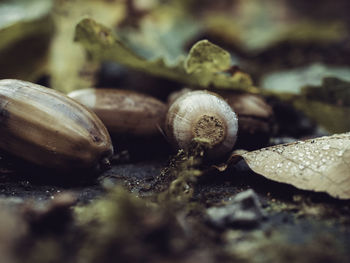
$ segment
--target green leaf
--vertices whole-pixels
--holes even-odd
[[[342,80],[337,78],[332,77],[328,77],[323,79],[321,86],[306,86],[302,88],[301,93],[305,98],[315,100],[326,103],[329,103],[338,106],[350,106],[350,82]]]
[[[350,131],[350,120],[348,117],[350,113],[350,68],[342,67],[329,67],[319,64],[315,64],[311,66],[299,69],[271,74],[263,79],[261,93],[268,95],[272,95],[284,100],[291,102],[295,108],[303,112],[304,114],[331,133],[338,133]]]
[[[302,88],[300,98],[294,100],[293,105],[298,109],[304,112],[309,117],[325,128],[330,132],[335,133],[350,131],[350,82],[345,81],[334,78],[325,78],[321,86],[306,86]]]
[[[53,30],[53,24],[50,15],[52,5],[52,1],[48,0],[35,0],[31,1],[19,0],[9,0],[0,2],[0,78],[16,78],[31,81],[35,81],[46,69],[47,55]]]
[[[337,133],[350,131],[350,118],[349,120],[350,112],[350,107],[346,106],[340,106],[334,105],[327,103],[309,99],[301,98],[294,100],[293,104],[296,109],[301,110],[304,114],[331,133]]]
[[[252,0],[248,1],[228,1],[226,5],[232,5],[220,10],[216,9],[207,11],[202,19],[208,33],[212,36],[225,41],[225,43],[233,46],[245,52],[255,54],[269,49],[282,43],[290,43],[294,45],[309,43],[319,45],[334,43],[338,43],[346,39],[348,33],[346,26],[342,21],[326,20],[314,20],[309,16],[294,12],[293,6],[287,1],[269,1]]]
[[[298,68],[290,70],[286,70],[268,74],[262,79],[261,83],[261,87],[266,90],[278,93],[282,93],[301,94],[302,87],[307,86],[319,86],[322,84],[322,80],[326,77],[335,77],[346,81],[350,81],[350,67],[339,67],[329,66],[319,63],[315,63],[308,66]]]
[[[102,21],[108,25],[113,27],[121,21],[125,17],[124,1],[78,0],[73,1],[65,0],[55,0],[53,14],[53,18],[55,25],[55,32],[50,51],[50,59],[49,64],[51,76],[51,86],[55,89],[65,93],[77,89],[93,87],[96,81],[95,77],[99,67],[99,63],[91,63],[87,58],[83,48],[73,41],[74,40],[75,26],[83,17],[89,16]]]
[[[126,45],[130,47],[137,54],[148,60],[153,60],[159,58],[163,58],[166,63],[170,65],[176,65],[180,57],[185,56],[186,52],[185,49],[188,43],[193,42],[193,37],[200,34],[201,26],[192,14],[185,8],[177,2],[173,2],[159,3],[154,6],[143,9],[139,16],[128,16],[129,23],[118,27],[117,30],[118,35]],[[141,15],[143,13],[146,15]]]
[[[50,12],[52,5],[52,0],[34,0],[30,1],[22,0],[5,0],[0,3],[0,50],[27,36],[34,34],[39,31],[43,29],[42,19],[48,16]]]
[[[213,73],[222,71],[227,70],[230,66],[231,62],[231,58],[229,53],[225,50],[216,45],[213,44],[206,40],[203,40],[196,43],[191,49],[188,57],[185,63],[185,68],[187,73],[206,72],[213,72]]]
[[[74,39],[84,47],[91,58],[96,61],[113,61],[121,64],[127,67],[153,75],[168,78],[189,85],[205,88],[211,87],[242,90],[254,89],[250,78],[247,74],[241,73],[232,75],[221,71],[225,69],[229,70],[229,59],[227,52],[207,41],[197,43],[194,47],[195,52],[190,52],[186,59],[186,68],[184,60],[180,60],[177,65],[170,66],[165,63],[163,59],[151,60],[147,60],[141,57],[128,47],[108,28],[98,23],[91,19],[84,19],[77,25]],[[220,59],[214,59],[205,51],[214,50],[216,54],[220,53]],[[205,67],[207,70],[203,71],[198,65],[199,58],[205,60]],[[195,70],[195,72],[189,73],[185,70],[189,68]]]

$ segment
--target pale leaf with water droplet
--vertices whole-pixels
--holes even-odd
[[[278,182],[287,183],[304,190],[310,190],[318,192],[325,192],[336,198],[343,199],[350,199],[350,133],[345,133],[336,135],[322,137],[314,139],[287,144],[278,145],[254,151],[232,156],[233,157],[241,156],[253,171],[267,178]]]

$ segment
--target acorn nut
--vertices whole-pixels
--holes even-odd
[[[274,128],[273,121],[273,111],[271,106],[265,102],[265,101],[262,97],[252,94],[243,94],[231,93],[228,92],[220,94],[235,111],[238,117],[239,126],[240,128],[238,134],[237,146],[244,149],[251,150],[258,149],[266,146],[270,138],[273,133]]]
[[[83,89],[74,91],[68,94],[68,96],[86,106],[95,112],[104,123],[111,134],[121,134],[145,137],[159,134],[160,128],[163,124],[166,112],[166,107],[164,103],[150,96],[132,91],[117,89],[94,89]]]
[[[214,93],[206,91],[195,91],[185,93],[176,99],[170,107],[166,118],[165,131],[171,142],[177,149],[185,148],[186,149],[194,138],[204,139],[208,142],[210,147],[207,152],[208,158],[215,159],[222,157],[226,154],[231,151],[236,141],[238,128],[238,121],[235,113],[222,97]]]
[[[0,80],[0,149],[13,155],[40,166],[66,172],[79,171],[83,170],[91,173],[100,172],[108,166],[110,157],[113,153],[113,148],[109,134],[101,121],[94,113],[65,95],[54,90],[28,82],[11,79]]]

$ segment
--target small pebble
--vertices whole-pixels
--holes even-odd
[[[207,217],[209,222],[216,227],[223,228],[231,226],[238,227],[252,227],[258,225],[265,216],[265,214],[262,208],[261,204],[257,195],[252,189],[250,189],[236,195],[231,201],[224,206],[220,207],[212,207],[207,209]]]

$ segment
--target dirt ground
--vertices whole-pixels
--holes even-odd
[[[10,230],[5,240],[10,240],[14,243],[8,248],[6,243],[0,243],[7,252],[7,260],[26,262],[81,262],[94,262],[98,258],[102,262],[129,261],[138,262],[176,262],[180,261],[195,262],[202,260],[206,262],[316,262],[348,262],[350,258],[350,202],[333,199],[325,194],[298,190],[291,186],[270,181],[252,172],[243,161],[223,173],[211,171],[201,176],[190,186],[193,191],[191,196],[178,200],[172,198],[171,194],[163,195],[170,183],[166,178],[169,174],[169,160],[155,155],[156,159],[135,161],[121,160],[95,180],[64,183],[47,183],[41,176],[35,179],[26,172],[9,169],[14,164],[3,163],[0,187],[2,211],[14,211],[15,219],[22,223],[25,230],[12,226],[6,219],[2,219],[1,228],[14,228],[14,232]],[[263,216],[219,226],[209,218],[206,212],[209,207],[222,207],[231,201],[233,197],[250,188],[256,193]],[[99,218],[104,205],[112,211],[117,210],[127,217],[131,216],[132,221],[113,217]],[[58,196],[64,192],[74,197],[74,201],[60,203]],[[88,218],[94,218],[88,223],[82,223],[79,218],[79,209],[83,209]],[[48,226],[53,224],[61,230],[57,232]],[[90,245],[91,234],[97,239]],[[92,222],[101,220],[101,225]],[[87,248],[91,253],[83,253]],[[130,210],[139,209],[142,213]],[[111,202],[112,206],[107,206],[107,202]],[[68,246],[75,249],[63,249]],[[120,190],[120,186],[128,191]],[[105,228],[113,229],[105,232]],[[250,204],[246,209],[251,209]]]

